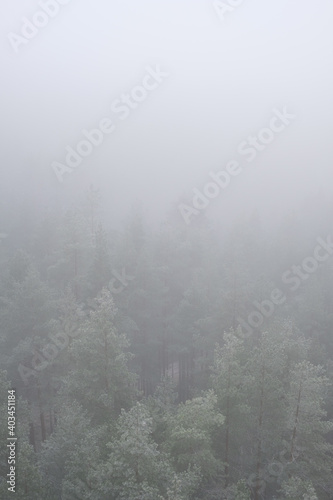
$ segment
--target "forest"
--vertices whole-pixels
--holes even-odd
[[[92,185],[80,200],[61,210],[45,209],[24,202],[16,209],[7,204],[0,242],[0,372],[1,414],[0,497],[33,500],[328,500],[333,498],[333,293],[332,200],[320,194],[306,198],[297,210],[286,210],[277,224],[268,225],[257,212],[245,213],[222,230],[202,213],[186,226],[174,206],[157,229],[148,226],[139,206],[131,207],[121,229],[110,227],[99,191]],[[8,492],[7,405],[8,390],[16,392],[16,493]]]

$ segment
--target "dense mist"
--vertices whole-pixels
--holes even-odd
[[[0,228],[0,498],[38,500],[333,500],[333,266],[332,79],[332,1],[196,0],[24,0],[2,0],[0,25],[2,58]]]

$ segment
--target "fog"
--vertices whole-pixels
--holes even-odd
[[[2,70],[1,88],[0,287],[0,498],[37,500],[333,500],[333,255],[332,90],[333,4],[331,0],[52,0],[2,0],[0,21]]]
[[[96,3],[72,0],[61,5],[55,15],[29,39],[15,38],[13,34],[21,36],[25,17],[30,21],[41,8],[36,1],[3,2],[1,20],[2,54],[1,131],[2,199],[32,199],[43,207],[52,203],[65,208],[91,185],[100,189],[110,223],[117,226],[126,215],[133,203],[140,202],[147,219],[156,226],[181,203],[190,205],[195,187],[201,190],[210,179],[209,172],[223,170],[229,161],[238,160],[243,170],[207,207],[205,214],[209,219],[221,221],[238,213],[258,211],[268,220],[288,211],[307,197],[322,191],[331,196],[332,74],[330,60],[333,35],[330,25],[333,8],[331,2],[243,0],[227,10],[207,0],[157,1],[100,1]],[[64,163],[67,145],[73,148],[83,139],[82,130],[95,129],[103,118],[111,118],[116,128],[70,173],[64,173],[60,182],[51,166],[54,161]],[[250,162],[236,151],[239,145],[268,125],[274,110],[284,108],[295,117],[282,133],[274,133],[274,139]],[[123,119],[110,109],[113,102],[142,83],[147,67],[156,68],[169,75]]]

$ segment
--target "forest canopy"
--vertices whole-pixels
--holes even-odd
[[[32,217],[22,232],[20,217],[12,220],[12,232],[2,239],[0,250],[1,377],[0,384],[2,406],[0,432],[4,443],[7,435],[6,407],[8,390],[14,387],[17,395],[18,477],[16,497],[30,500],[179,500],[258,499],[328,500],[332,498],[333,400],[332,385],[333,367],[333,263],[328,220],[318,208],[311,225],[293,213],[286,214],[274,231],[266,229],[256,213],[238,220],[222,233],[203,216],[190,226],[177,222],[172,211],[160,229],[150,229],[137,208],[130,212],[122,230],[111,229],[99,216],[102,205],[97,191],[92,187],[81,202],[60,214],[51,212]],[[7,498],[7,449],[1,448],[1,498]]]

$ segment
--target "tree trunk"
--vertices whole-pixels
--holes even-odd
[[[229,434],[230,412],[230,372],[231,368],[230,365],[230,361],[229,359],[228,368],[227,391],[226,414],[226,419],[225,424],[226,428],[225,447],[225,486],[227,489],[229,482]]]
[[[290,461],[293,461],[293,455],[295,447],[296,438],[297,434],[297,429],[299,416],[302,387],[302,380],[301,378],[300,382],[298,394],[296,411],[294,424],[292,436],[291,445],[290,457]]]
[[[260,489],[261,485],[260,479],[261,467],[261,463],[262,441],[262,435],[263,413],[264,395],[265,373],[265,365],[263,360],[262,369],[261,383],[260,400],[260,406],[258,424],[258,444],[257,453],[256,476],[256,480],[254,500],[259,500]]]

